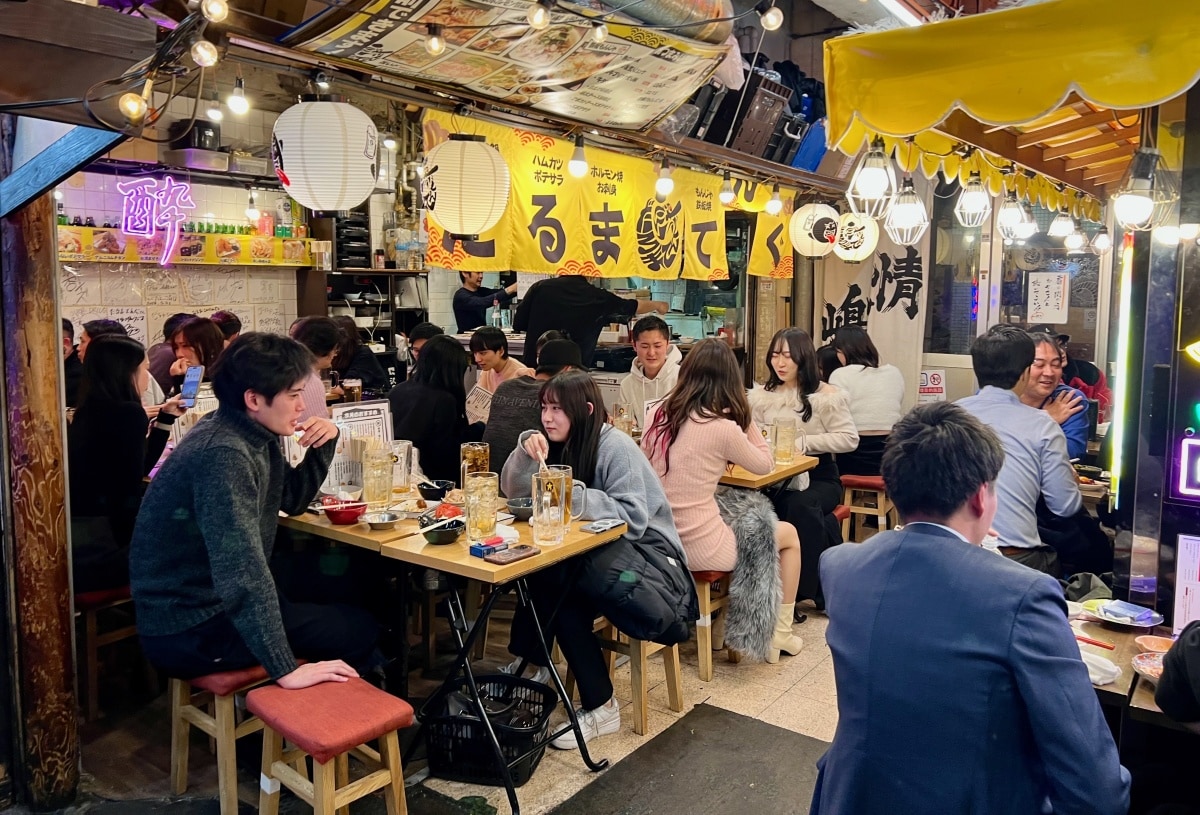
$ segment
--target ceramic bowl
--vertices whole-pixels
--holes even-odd
[[[506,505],[509,512],[519,521],[528,521],[531,519],[533,504],[533,498],[518,498],[508,500]]]
[[[323,498],[329,498],[339,501],[348,501],[352,502],[357,501],[361,498],[363,489],[360,485],[354,484],[343,484],[332,487],[321,486],[321,494]]]
[[[357,523],[366,510],[366,502],[345,502],[338,504],[330,504],[325,506],[325,514],[333,525],[348,525]]]
[[[1148,635],[1144,635],[1135,638],[1135,642],[1144,652],[1161,653],[1165,653],[1170,649],[1174,641],[1167,637]]]
[[[417,487],[420,494],[423,498],[429,501],[441,501],[447,492],[455,488],[455,482],[444,480],[437,480],[424,483],[418,483]],[[435,486],[428,486],[431,484]]]
[[[379,512],[364,515],[361,520],[369,525],[372,530],[380,531],[393,529],[396,523],[403,517],[401,514],[389,512]]]

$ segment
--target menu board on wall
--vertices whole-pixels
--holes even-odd
[[[181,233],[170,262],[198,265],[247,265],[304,266],[312,265],[308,239],[263,236]],[[162,249],[162,235],[146,238],[125,235],[117,228],[61,226],[57,228],[59,260],[65,262],[158,263]]]

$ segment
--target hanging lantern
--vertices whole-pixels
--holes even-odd
[[[839,217],[837,239],[833,251],[841,259],[848,262],[857,263],[871,256],[877,246],[879,237],[879,227],[875,220],[853,213],[845,213]]]
[[[846,192],[846,198],[852,212],[867,218],[877,219],[884,216],[897,190],[897,185],[893,165],[885,150],[885,144],[881,138],[876,137],[851,177]]]
[[[923,201],[915,191],[911,177],[905,177],[902,182],[901,189],[893,201],[884,222],[884,230],[891,240],[898,245],[909,246],[915,245],[925,233],[930,223],[928,214]]]
[[[956,218],[963,227],[970,228],[978,228],[987,220],[991,211],[991,198],[981,179],[980,173],[972,170],[967,181],[963,186],[954,208]]]
[[[1112,241],[1106,226],[1101,226],[1100,230],[1096,233],[1091,242],[1091,246],[1094,251],[1098,253],[1102,253],[1108,251],[1112,246]]]
[[[789,223],[789,235],[793,246],[799,254],[809,257],[822,257],[832,251],[837,237],[838,212],[830,205],[810,203],[799,208],[792,216]]]
[[[1162,155],[1156,148],[1146,147],[1136,151],[1113,199],[1113,209],[1116,219],[1127,231],[1147,231],[1162,222],[1179,196],[1178,184],[1175,174],[1166,167],[1162,160]]]
[[[422,189],[425,204],[436,221],[455,240],[473,240],[496,224],[504,214],[510,193],[510,176],[508,167],[497,149],[486,143],[483,136],[452,134],[448,140],[430,150],[426,155]]]
[[[277,119],[273,129],[272,154],[275,171],[284,188],[290,196],[309,209],[325,212],[348,210],[362,203],[374,189],[376,184],[378,135],[376,127],[366,114],[349,104],[330,101],[311,101],[298,104],[284,111]]]
[[[1059,210],[1056,216],[1051,223],[1047,230],[1047,236],[1057,238],[1065,238],[1075,232],[1075,223],[1065,208]]]

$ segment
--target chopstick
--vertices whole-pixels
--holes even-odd
[[[541,454],[539,457],[540,467],[540,473],[546,473],[549,471],[546,462],[545,455]]]
[[[1110,650],[1115,650],[1115,645],[1105,641],[1095,639],[1076,633],[1075,638],[1079,641]]]

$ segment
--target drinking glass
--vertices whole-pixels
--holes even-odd
[[[342,383],[344,397],[347,402],[359,402],[362,398],[362,383],[361,379],[345,379]]]
[[[760,431],[774,459],[777,444],[776,431],[776,425],[772,422],[761,426]]]
[[[532,476],[533,511],[531,521],[535,544],[541,546],[561,544],[570,521],[576,520],[581,517],[586,507],[586,489],[584,484],[571,478],[570,467],[559,467],[541,471]],[[576,489],[581,491],[580,508],[577,514],[572,513],[573,494]]]
[[[777,465],[788,465],[794,461],[796,436],[796,421],[792,418],[776,419],[775,426],[776,442],[774,460]]]
[[[615,427],[628,435],[632,435],[634,424],[634,418],[631,404],[623,401],[614,402],[613,411],[613,425]]]
[[[464,488],[467,531],[469,540],[477,542],[493,536],[496,530],[496,504],[499,493],[498,488],[498,474],[493,472],[476,472],[467,474]]]
[[[392,489],[393,473],[392,451],[390,447],[378,446],[366,450],[363,455],[363,499],[372,511],[384,509],[388,505]]]
[[[393,459],[392,478],[392,494],[407,494],[410,489],[410,478],[412,459],[412,441],[398,440],[391,443],[391,451]]]
[[[490,448],[488,443],[478,442],[468,442],[460,445],[460,483],[465,489],[466,479],[469,474],[486,472],[490,471]]]

